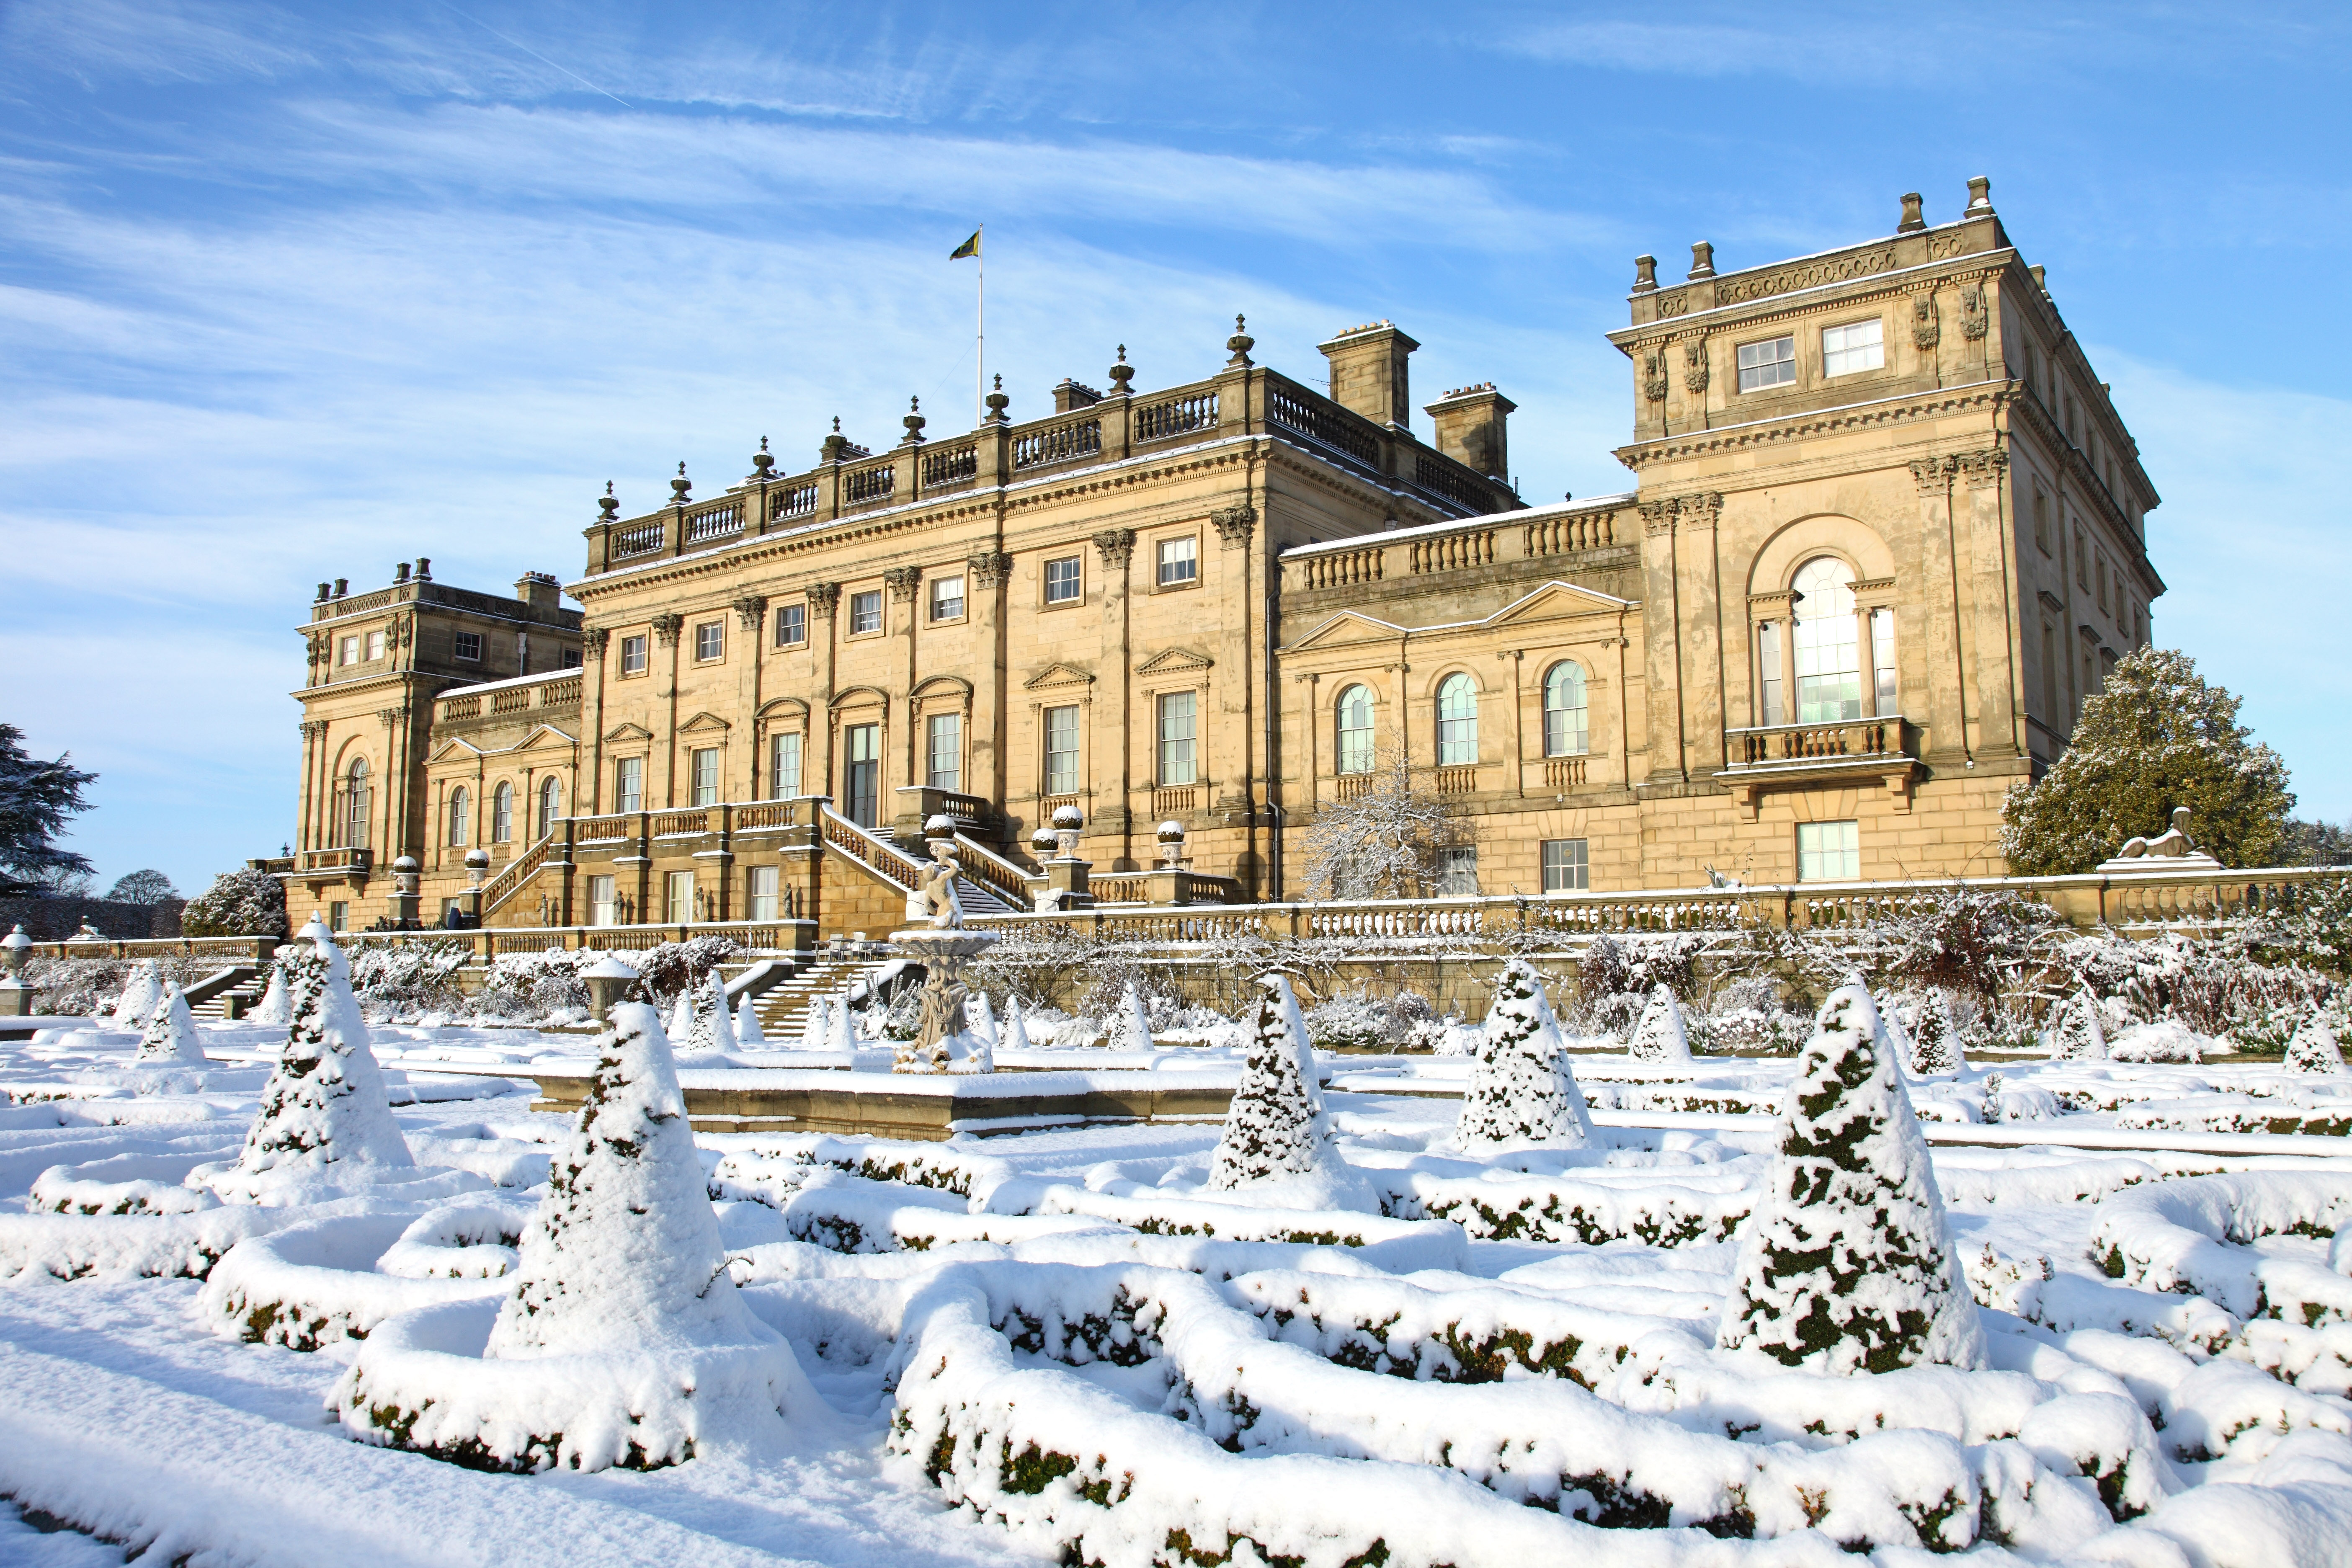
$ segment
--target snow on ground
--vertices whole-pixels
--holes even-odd
[[[1789,1058],[1647,1061],[1584,1051],[1570,1058],[1599,1124],[1586,1147],[1468,1152],[1453,1142],[1467,1058],[1318,1057],[1335,1146],[1371,1196],[1349,1209],[1276,1208],[1207,1184],[1217,1125],[1089,1126],[929,1145],[777,1133],[698,1137],[730,1270],[751,1311],[789,1341],[825,1411],[664,1469],[494,1475],[349,1439],[326,1403],[368,1333],[416,1301],[496,1294],[571,1121],[530,1110],[532,1062],[593,1063],[591,1035],[375,1025],[370,1032],[415,1176],[283,1209],[174,1208],[190,1172],[236,1158],[285,1028],[200,1026],[206,1063],[138,1064],[136,1033],[86,1030],[0,1047],[0,1563],[194,1560],[208,1563],[1047,1563],[1071,1542],[1088,1562],[1395,1562],[1824,1563],[1865,1542],[1890,1565],[1931,1546],[1995,1559],[2252,1565],[2352,1560],[2352,1142],[2211,1136],[2341,1128],[2352,1107],[2344,1081],[2252,1063],[1993,1062],[1906,1086],[1928,1133],[2017,1134],[2014,1145],[1932,1145],[1935,1178],[1990,1349],[1990,1366],[1829,1378],[1716,1344],[1743,1226],[1764,1191]],[[1190,1046],[1112,1061],[1103,1050],[1008,1049],[999,1065],[1234,1068],[1239,1048]],[[2144,1147],[2081,1149],[2022,1140],[2046,1135],[2141,1135]],[[173,1247],[89,1239],[172,1232]]]

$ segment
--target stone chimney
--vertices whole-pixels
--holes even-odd
[[[1345,331],[1318,346],[1329,363],[1331,400],[1379,424],[1407,430],[1410,426],[1409,355],[1421,345],[1385,320]]]
[[[1450,391],[1425,408],[1433,422],[1433,444],[1441,454],[1454,458],[1483,475],[1508,481],[1507,421],[1517,405],[1496,390],[1491,382]]]
[[[1066,378],[1052,389],[1055,413],[1060,414],[1092,405],[1102,401],[1102,394],[1093,388],[1078,383],[1070,378]]]
[[[517,597],[536,611],[552,612],[560,607],[561,590],[558,579],[548,574],[528,571],[518,579],[515,585]]]

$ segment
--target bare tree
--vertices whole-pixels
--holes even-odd
[[[1475,842],[1468,826],[1431,797],[1414,791],[1408,767],[1401,761],[1373,773],[1370,784],[1360,795],[1320,805],[1303,842],[1305,879],[1310,888],[1332,899],[1399,898],[1414,896],[1433,886],[1441,851]]]

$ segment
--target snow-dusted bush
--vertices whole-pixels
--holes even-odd
[[[158,989],[164,979],[188,985],[218,972],[223,963],[215,957],[194,958],[176,956],[136,961],[114,958],[34,958],[27,960],[25,983],[38,989],[37,1011],[47,1016],[99,1017],[117,1013],[128,986],[141,969],[151,967],[156,972]],[[152,1000],[132,1016],[118,1019],[120,1027],[141,1030],[153,1009]]]
[[[1408,991],[1385,999],[1360,993],[1334,996],[1306,1010],[1304,1014],[1311,1043],[1317,1049],[1372,1051],[1399,1049],[1420,1044],[1424,1036],[1434,1037],[1435,1013],[1425,996]]]
[[[139,962],[126,978],[121,994],[112,1011],[115,1023],[121,1027],[143,1029],[164,994],[164,980],[154,960],[146,960]]]
[[[1355,798],[1321,803],[1301,844],[1298,874],[1305,886],[1331,899],[1395,899],[1412,897],[1433,886],[1442,851],[1475,841],[1469,822],[1451,813],[1438,799],[1414,789],[1410,770],[1400,763],[1377,772],[1369,789]]]
[[[732,1043],[733,1026],[720,972],[714,966],[680,998],[680,1007],[687,1016],[687,1030],[677,1054],[682,1058],[707,1059],[720,1056]]]
[[[188,937],[246,936],[286,936],[289,931],[283,884],[273,874],[255,869],[239,869],[219,875],[210,889],[188,902],[182,913],[182,931]]]
[[[1763,1206],[1743,1231],[1733,1286],[1724,1308],[1718,1342],[1727,1348],[1753,1347],[1790,1365],[1807,1364],[1834,1373],[1881,1372],[1932,1361],[1969,1368],[1984,1366],[1988,1352],[1975,1306],[1957,1265],[1924,1139],[1900,1078],[1876,1048],[1877,1019],[1866,990],[1850,984],[1831,994],[1798,1065],[1781,1119],[1781,1133]]]
[[[1628,1043],[1629,1054],[1636,1060],[1658,1062],[1688,1061],[1692,1056],[1680,1006],[1671,987],[1662,983],[1654,987],[1638,1018]]]
[[[2071,990],[2087,991],[2104,1004],[2103,1022],[2118,1029],[2134,1022],[2178,1021],[2197,1033],[2257,1048],[2281,1047],[2311,1008],[2329,1003],[2336,988],[2326,977],[2294,963],[2275,967],[2260,962],[2245,931],[2232,931],[2201,939],[2173,931],[2142,942],[2107,932],[2076,938],[2062,946],[2057,958]]]
[[[1286,976],[1276,973],[1265,976],[1250,1048],[1211,1163],[1208,1186],[1220,1190],[1309,1175],[1319,1166],[1338,1163],[1300,1009]]]
[[[390,1110],[384,1085],[352,990],[346,956],[331,942],[297,942],[280,948],[276,961],[286,980],[291,1018],[288,1039],[263,1090],[257,1112],[235,1168],[214,1180],[215,1190],[251,1193],[272,1178],[327,1173],[331,1170],[407,1169],[415,1163]]]
[[[1705,1013],[1694,1016],[1685,1008],[1684,1024],[1693,1050],[1726,1054],[1744,1052],[1793,1055],[1811,1034],[1811,1010],[1794,1008],[1783,995],[1780,983],[1769,975],[1734,976],[1717,987],[1708,999]]]
[[[2342,1074],[2346,1066],[2338,1043],[2326,1018],[2315,1009],[2298,1026],[2284,1053],[2284,1064],[2294,1071],[2310,1074]]]
[[[2000,995],[2042,963],[2060,926],[2054,910],[2011,891],[1961,889],[1937,891],[1909,901],[1885,921],[1879,966],[1884,973],[1915,985],[1959,991],[1985,999]]]
[[[2213,1042],[2176,1020],[2164,1019],[2150,1023],[2134,1023],[2106,1039],[2107,1058],[2115,1061],[2199,1063]]]
[[[1580,1148],[1591,1141],[1592,1130],[1587,1107],[1570,1067],[1559,1030],[1536,971],[1522,959],[1507,961],[1496,983],[1494,1001],[1485,1025],[1485,1043],[1475,1057],[1454,1131],[1454,1142],[1465,1149],[1481,1151],[1538,1143]]]
[[[1624,1037],[1658,985],[1665,985],[1678,994],[1696,994],[1698,987],[1697,959],[1710,945],[1710,938],[1692,933],[1598,936],[1586,947],[1578,965],[1576,1022],[1586,1031]]]
[[[1963,1045],[1948,994],[1940,987],[1932,987],[1910,999],[1902,1017],[1910,1041],[1910,1068],[1915,1077],[1927,1078],[1956,1076],[1966,1068]]]
[[[768,1049],[768,1043],[755,1007],[755,998],[746,994],[736,1010],[733,1024],[735,1047],[750,1052]]]
[[[490,962],[480,990],[471,1002],[479,1016],[519,1021],[584,1016],[592,1002],[583,971],[604,960],[607,953],[595,950],[571,951],[558,948],[533,952],[500,953]]]
[[[1117,1051],[1150,1051],[1152,1047],[1150,1016],[1136,981],[1131,976],[1121,991],[1118,1001],[1106,1021],[1107,1028],[1106,1047]]]
[[[732,939],[717,935],[702,935],[679,942],[664,942],[626,957],[639,975],[638,990],[647,998],[667,1005],[712,970],[740,956],[741,949]]]
[[[395,942],[372,941],[362,936],[352,942],[348,957],[350,984],[362,1008],[381,1019],[412,1020],[424,1015],[463,1011],[468,1004],[455,976],[473,958],[472,943],[462,941]]]
[[[143,1063],[176,1062],[202,1066],[205,1059],[185,994],[177,982],[167,980],[146,1021],[136,1059]]]
[[[247,1022],[256,1025],[282,1026],[290,1022],[290,1010],[283,975],[273,964],[262,996],[247,1017]]]
[[[2047,1032],[2048,1051],[2053,1060],[2104,1061],[2108,1056],[2098,1001],[2087,989],[2082,989],[2053,1009]]]

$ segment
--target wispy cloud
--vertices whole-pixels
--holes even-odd
[[[125,78],[146,83],[195,83],[284,77],[317,64],[292,18],[273,7],[235,5],[185,5],[164,0],[135,5],[126,0],[71,0],[68,3],[18,3],[0,11],[0,53],[15,56],[20,66],[65,74],[92,88],[106,80]]]

